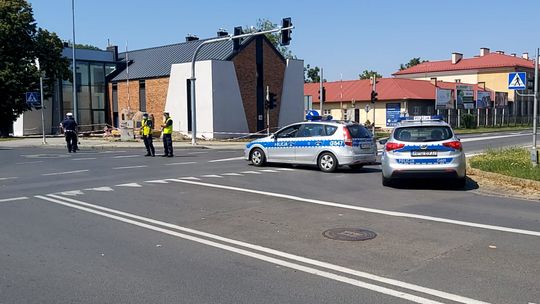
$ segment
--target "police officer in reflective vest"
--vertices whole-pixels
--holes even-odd
[[[153,117],[148,115],[147,113],[143,113],[143,118],[141,122],[141,126],[140,133],[142,136],[145,146],[147,153],[145,156],[155,156],[155,149],[153,145],[153,139],[152,135],[153,127]]]
[[[162,129],[164,150],[164,155],[163,153],[162,157],[173,157],[172,136],[173,124],[172,117],[171,119],[168,112],[164,112],[164,118],[162,126],[161,124]]]
[[[61,123],[67,144],[68,151],[69,153],[74,152],[74,153],[78,150],[77,141],[77,129],[78,125],[74,118],[72,113],[71,112],[66,114],[66,118]]]

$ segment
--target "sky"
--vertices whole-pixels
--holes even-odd
[[[387,77],[398,70],[400,65],[415,57],[432,61],[450,59],[451,52],[461,52],[466,57],[478,56],[480,47],[520,54],[528,51],[532,58],[536,48],[540,46],[540,38],[537,22],[540,11],[540,0],[505,1],[501,0],[456,0],[448,1],[426,0],[358,0],[310,1],[298,0],[248,1],[244,0],[222,1],[199,0],[195,1],[167,0],[75,0],[75,19],[76,43],[90,44],[104,49],[109,41],[123,51],[127,46],[132,50],[176,43],[185,41],[186,34],[194,34],[202,38],[215,37],[217,30],[223,27],[231,32],[235,26],[254,26],[261,17],[280,24],[283,17],[291,17],[294,27],[290,49],[306,65],[322,67],[327,81],[357,79],[362,70],[374,70]],[[38,26],[57,33],[62,40],[72,40],[72,17],[71,0],[28,0],[33,7],[34,17]]]

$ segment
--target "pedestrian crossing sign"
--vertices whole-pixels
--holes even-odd
[[[526,73],[524,72],[514,72],[508,74],[508,89],[511,90],[524,90],[526,87]]]
[[[40,94],[37,92],[26,92],[26,103],[30,105],[39,105],[41,104],[40,99]]]

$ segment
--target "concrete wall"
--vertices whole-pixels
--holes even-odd
[[[236,133],[247,133],[249,131],[241,96],[237,77],[233,62],[229,61],[212,61],[212,78],[213,100],[213,130],[209,130],[213,138],[236,137],[241,135]]]
[[[191,63],[172,64],[165,107],[165,111],[168,111],[173,119],[173,130],[178,131],[184,134],[188,134],[188,130],[187,81],[191,76]],[[213,126],[213,117],[214,113],[212,105],[213,94],[212,81],[212,61],[200,61],[195,63],[196,75],[196,92],[197,136],[203,136],[207,138],[212,138]]]
[[[304,75],[304,64],[303,60],[296,60],[288,59],[284,75],[282,95],[280,99],[281,101],[281,106],[279,110],[279,121],[278,126],[281,127],[291,123],[297,122],[303,120],[304,112],[303,97]]]
[[[13,124],[13,130],[14,136],[18,136],[35,135],[42,134],[41,110],[37,110],[33,110],[24,112]],[[53,100],[49,99],[44,100],[45,106],[44,112],[45,130],[45,134],[49,135],[52,134],[52,128],[53,124],[52,119],[52,101]],[[54,122],[54,125],[58,124],[61,122]]]

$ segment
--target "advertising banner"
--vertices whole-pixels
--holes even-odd
[[[456,98],[457,108],[460,109],[474,109],[475,105],[474,97],[474,93],[473,86],[469,85],[456,85]]]
[[[492,106],[491,101],[491,93],[486,91],[477,91],[476,107],[479,108],[489,108]]]
[[[386,106],[386,126],[388,127],[392,127],[396,126],[399,122],[400,116],[400,103],[387,103]]]
[[[495,92],[495,107],[498,108],[502,108],[507,106],[508,104],[508,93],[506,92]]]
[[[437,88],[436,91],[436,109],[453,109],[454,105],[452,95],[452,90],[450,89],[443,89]]]

